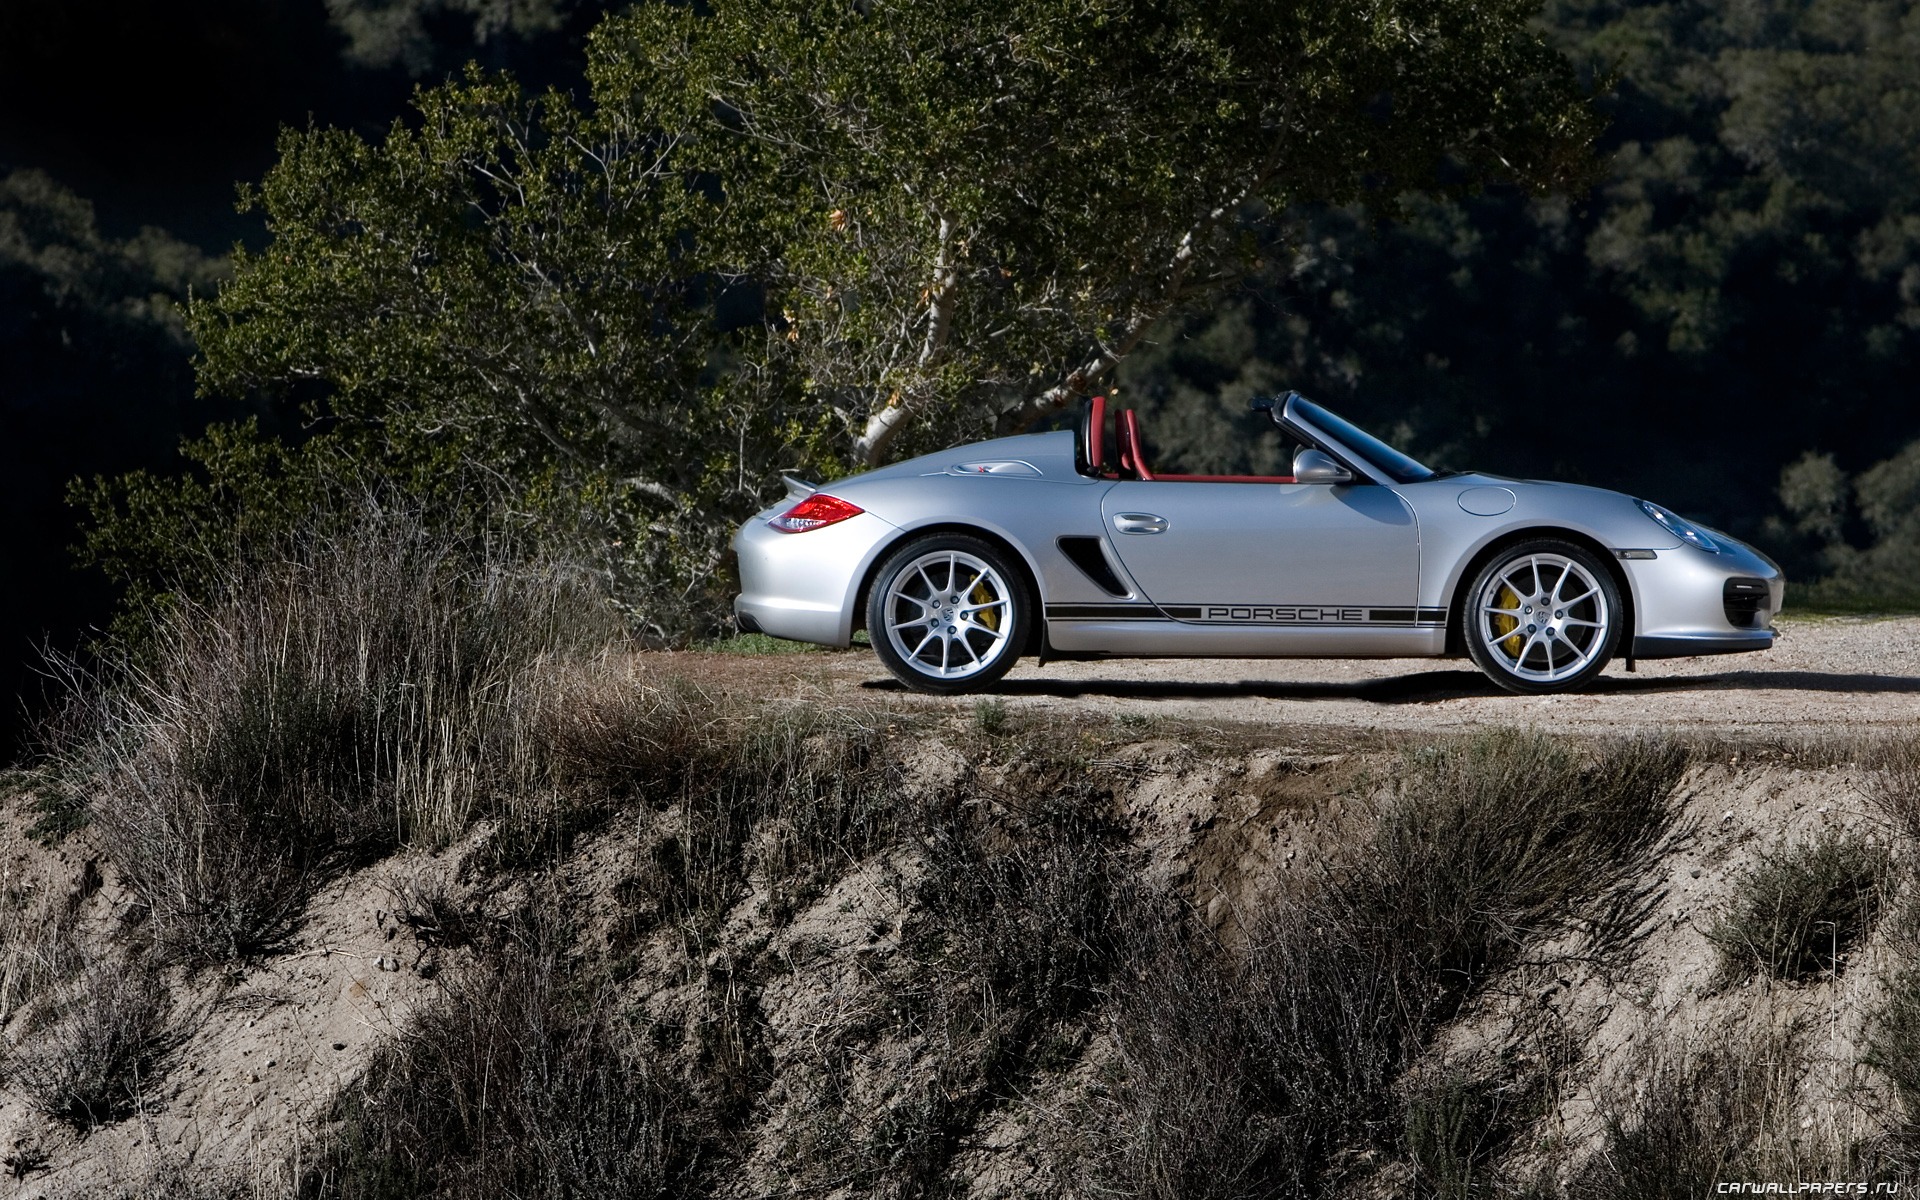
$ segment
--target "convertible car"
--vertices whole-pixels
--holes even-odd
[[[1092,399],[1077,428],[972,444],[837,481],[827,490],[790,480],[787,500],[747,521],[734,540],[744,590],[734,606],[741,629],[844,648],[863,626],[882,663],[909,688],[942,694],[988,689],[1024,654],[1049,659],[1113,657],[1398,657],[1467,655],[1499,686],[1526,694],[1578,689],[1611,661],[1767,650],[1784,593],[1780,569],[1759,552],[1649,502],[1598,488],[1432,470],[1297,393],[1253,402],[1280,426],[1293,467],[1286,476],[1171,475],[1150,469],[1135,414]]]

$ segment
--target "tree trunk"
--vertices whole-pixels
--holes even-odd
[[[884,462],[896,437],[910,422],[921,399],[918,394],[926,370],[937,362],[947,346],[955,300],[953,295],[956,269],[949,252],[953,231],[951,220],[943,216],[939,220],[937,255],[929,291],[929,308],[927,330],[915,364],[916,378],[904,394],[897,392],[879,409],[870,416],[863,431],[854,443],[854,457],[859,464],[870,469]]]

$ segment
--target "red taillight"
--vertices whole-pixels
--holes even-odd
[[[836,497],[817,492],[806,497],[788,511],[768,521],[771,527],[782,532],[795,533],[817,529],[861,514],[864,510]]]

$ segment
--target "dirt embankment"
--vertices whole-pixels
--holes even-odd
[[[1714,1088],[1740,1097],[1747,1161],[1821,1168],[1841,1149],[1880,1145],[1902,1120],[1898,1090],[1866,1058],[1876,1012],[1912,953],[1889,902],[1826,967],[1795,978],[1731,977],[1712,933],[1742,904],[1757,866],[1843,833],[1910,865],[1916,846],[1868,800],[1880,738],[1920,719],[1920,620],[1792,623],[1772,654],[1615,668],[1589,695],[1533,700],[1499,694],[1453,663],[1245,663],[1059,664],[1016,671],[996,707],[905,696],[866,654],[650,657],[644,675],[682,677],[716,698],[855,707],[898,755],[902,798],[959,790],[955,810],[1022,811],[1029,788],[1081,795],[1133,874],[1176,899],[1235,956],[1259,951],[1266,915],[1369,829],[1428,734],[1531,726],[1553,735],[1678,734],[1696,745],[1674,793],[1677,814],[1628,879],[1570,912],[1500,934],[1511,943],[1414,1051],[1395,1088],[1406,1131],[1382,1134],[1337,1169],[1379,1196],[1429,1190],[1450,1161],[1579,1193],[1600,1160],[1671,1098]],[[48,1115],[15,1073],[0,1099],[0,1197],[163,1195],[187,1178],[234,1184],[202,1195],[281,1194],[338,1144],[344,1104],[376,1058],[470,975],[477,944],[431,927],[442,908],[496,923],[530,898],[564,911],[584,952],[609,956],[608,995],[689,1044],[661,1070],[704,1071],[733,1052],[724,1148],[737,1168],[720,1194],[866,1194],[844,1148],[860,1147],[859,1171],[898,1171],[911,1161],[981,1197],[1072,1193],[1078,1182],[1061,1174],[1079,1124],[1124,1105],[1125,1022],[1103,1008],[1126,981],[1102,975],[1031,1028],[975,996],[987,984],[949,977],[955,946],[1022,917],[1008,907],[1076,858],[996,832],[967,857],[941,859],[935,832],[870,842],[790,895],[753,865],[706,925],[636,924],[631,912],[662,873],[670,812],[636,804],[579,839],[542,879],[475,866],[486,831],[443,851],[411,850],[331,880],[283,949],[224,971],[165,969],[167,1043],[140,1064],[123,1108],[100,1120]],[[30,977],[91,979],[60,956],[108,964],[138,939],[140,912],[86,828],[50,840],[30,788],[9,797],[0,822],[5,911],[4,1036],[17,1053],[68,1033]],[[939,925],[948,875],[1001,854],[1035,872],[1010,891],[983,875],[985,926]],[[986,1029],[1025,1064],[1008,1076],[942,1059],[941,1040]],[[1480,1128],[1491,1159],[1428,1144],[1428,1111]],[[800,818],[789,812],[732,836],[749,863]]]

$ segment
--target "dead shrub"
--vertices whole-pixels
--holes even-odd
[[[1889,915],[1889,964],[1884,980],[1884,995],[1870,1017],[1866,1062],[1884,1074],[1893,1087],[1904,1119],[1893,1132],[1891,1149],[1909,1162],[1920,1175],[1920,882],[1907,873],[1902,894]]]
[[[99,964],[83,970],[46,997],[28,1014],[1,1064],[8,1086],[23,1096],[35,1110],[84,1128],[130,1116],[160,1073],[173,1040],[167,1022],[169,1003],[165,987],[150,971],[139,965]]]
[[[0,890],[0,1025],[51,986],[69,977],[84,964],[74,937],[80,903],[102,884],[98,869],[90,862],[83,866],[77,889],[63,885],[67,883],[51,870],[29,871],[11,876]]]
[[[1909,736],[1889,738],[1872,746],[1863,757],[1868,768],[1861,785],[1865,795],[1911,839],[1920,841],[1920,737]]]
[[[554,919],[531,907],[481,947],[475,964],[449,976],[446,993],[375,1057],[364,1079],[341,1098],[339,1133],[325,1164],[304,1182],[304,1194],[349,1200],[381,1200],[397,1196],[484,1200],[505,1196],[641,1198],[668,1195],[690,1168],[690,1143],[683,1127],[694,1115],[648,1052],[604,983],[572,962],[564,931]]]
[[[1491,1081],[1450,1073],[1420,1088],[1406,1101],[1404,1142],[1422,1195],[1438,1200],[1461,1200],[1494,1195],[1497,1179],[1491,1159],[1509,1132],[1510,1113],[1506,1111],[1505,1096]]]
[[[1836,974],[1847,951],[1870,931],[1881,909],[1890,866],[1887,847],[1868,842],[1861,834],[1828,830],[1810,844],[1768,851],[1735,881],[1735,894],[1707,934],[1719,951],[1723,980],[1741,980],[1758,971],[1783,981],[1799,981],[1821,973]]]
[[[920,835],[927,862],[902,939],[906,953],[885,981],[889,1002],[897,1007],[894,1035],[923,1040],[939,1054],[931,1070],[917,1072],[891,1095],[878,1115],[850,1114],[866,1136],[855,1145],[854,1167],[878,1195],[919,1195],[938,1190],[962,1139],[986,1109],[1030,1076],[1063,1039],[1078,1050],[1078,1029],[1103,996],[1137,894],[1122,832],[1107,813],[1112,797],[1101,781],[1039,760],[1032,747],[1006,783],[985,790],[970,782],[926,811]]]
[[[1121,1072],[1100,1106],[1096,1172],[1104,1189],[1142,1197],[1259,1197],[1301,1194],[1363,1172],[1363,1153],[1393,1147],[1430,1172],[1439,1166],[1438,1126],[1396,1110],[1392,1086],[1471,989],[1508,964],[1526,940],[1546,935],[1634,875],[1675,817],[1671,794],[1685,766],[1686,752],[1669,743],[1624,742],[1585,757],[1541,735],[1505,733],[1439,743],[1409,754],[1388,799],[1345,857],[1251,923],[1245,953],[1227,954],[1190,914],[1136,924],[1109,1013]],[[1472,1153],[1485,1159],[1493,1148],[1476,1139]]]
[[[1327,1174],[1337,1174],[1336,1153],[1343,1146],[1384,1135],[1382,1103],[1401,1062],[1395,965],[1376,961],[1370,950],[1307,910],[1282,906],[1254,922],[1243,954],[1226,952],[1192,914],[1166,910],[1137,924],[1107,1018],[1117,1050],[1117,1073],[1096,1105],[1100,1128],[1093,1166],[1098,1184],[1121,1195],[1202,1200],[1298,1195]]]
[[[791,917],[823,886],[888,838],[905,816],[897,801],[898,767],[877,727],[859,714],[772,706],[727,713],[689,708],[688,724],[694,731],[678,738],[671,760],[646,768],[655,782],[646,792],[660,816],[623,889],[637,926],[671,922],[696,942],[711,938],[726,915],[756,881],[765,895],[768,917],[778,925]]]
[[[1364,936],[1378,936],[1392,952],[1410,954],[1420,972],[1454,998],[1506,962],[1522,943],[1567,920],[1574,905],[1602,894],[1627,879],[1675,818],[1670,796],[1687,764],[1687,753],[1678,743],[1636,740],[1602,746],[1593,758],[1541,733],[1503,732],[1438,743],[1412,752],[1365,852],[1357,855],[1333,887],[1334,898]]]
[[[1690,1048],[1664,1047],[1654,1050],[1635,1075],[1645,1080],[1639,1095],[1602,1109],[1607,1129],[1602,1148],[1576,1172],[1567,1189],[1570,1200],[1666,1200],[1715,1194],[1722,1183],[1867,1178],[1878,1174],[1848,1147],[1829,1144],[1821,1133],[1808,1133],[1797,1118],[1794,1083],[1809,1065],[1803,1042],[1792,1030],[1731,1039],[1722,1045]]]
[[[614,627],[589,587],[551,565],[518,561],[483,544],[446,545],[408,516],[374,512],[343,534],[307,539],[237,562],[213,600],[178,603],[158,614],[143,652],[102,670],[89,683],[86,718],[60,752],[75,776],[87,777],[103,844],[149,912],[151,932],[161,945],[193,962],[229,960],[269,948],[289,931],[315,881],[338,867],[413,841],[441,842],[530,794],[530,759],[516,731],[527,677],[553,656],[603,645]]]

